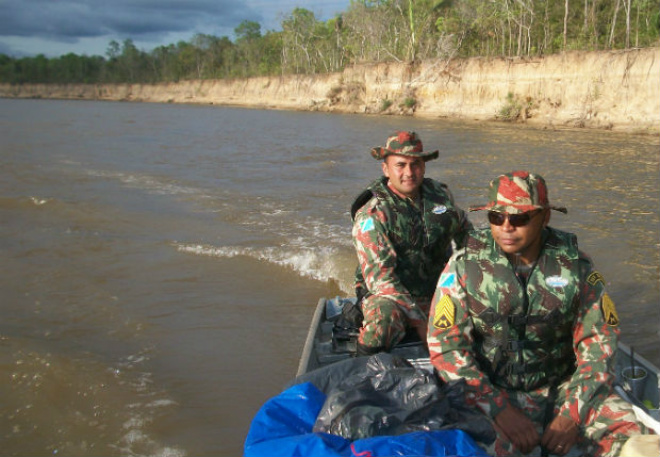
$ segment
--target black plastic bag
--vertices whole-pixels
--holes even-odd
[[[370,357],[350,359],[308,374],[297,379],[296,383],[309,381],[326,394],[327,398],[316,420],[314,431],[329,433],[353,440],[372,436],[395,435],[417,431],[449,429],[460,429],[471,435],[474,439],[483,443],[489,443],[496,439],[490,421],[478,411],[468,407],[464,402],[465,384],[463,380],[442,385],[434,374],[414,367],[406,359],[386,353],[380,353]]]

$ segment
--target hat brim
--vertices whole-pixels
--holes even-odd
[[[518,214],[539,209],[544,209],[548,208],[562,213],[567,214],[567,208],[553,205],[544,206],[532,205],[522,205],[500,204],[493,202],[488,203],[488,204],[480,206],[470,206],[468,211],[472,212],[481,210],[485,210],[513,214]]]
[[[426,162],[439,158],[439,150],[428,152],[411,153],[399,152],[392,152],[387,150],[383,147],[375,147],[371,149],[371,155],[377,160],[384,160],[387,156],[392,155],[399,155],[409,157],[415,157],[422,158]]]

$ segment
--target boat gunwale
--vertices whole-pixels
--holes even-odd
[[[298,367],[296,376],[299,376],[310,371],[310,362],[312,358],[312,355],[315,349],[315,343],[320,326],[325,314],[325,305],[327,301],[326,297],[321,297],[317,303],[317,305],[309,327]]]

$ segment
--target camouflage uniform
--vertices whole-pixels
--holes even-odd
[[[396,195],[387,187],[387,177],[373,182],[366,191],[370,199],[355,213],[353,229],[353,242],[358,256],[359,266],[356,275],[356,287],[366,290],[366,295],[362,303],[364,322],[359,338],[359,344],[375,349],[389,349],[403,338],[408,327],[427,320],[429,304],[439,275],[451,253],[451,241],[456,240],[460,245],[469,225],[465,212],[457,207],[447,186],[427,178],[423,182],[419,204]]]
[[[375,181],[356,199],[351,208],[351,215],[354,221],[352,236],[358,259],[355,284],[358,297],[362,298],[361,309],[364,316],[358,339],[358,354],[367,354],[388,350],[404,337],[408,328],[426,326],[430,302],[438,276],[451,253],[452,240],[461,246],[467,230],[471,228],[464,211],[457,207],[447,186],[427,178],[421,180],[418,198],[403,197],[390,189],[387,176]],[[425,162],[438,158],[438,151],[424,152],[422,142],[415,132],[397,132],[388,138],[386,146],[372,148],[371,155],[377,160],[385,160],[389,154],[418,158]]]
[[[580,428],[579,446],[589,455],[616,455],[629,436],[643,432],[630,405],[612,392],[614,355],[618,336],[618,319],[614,305],[606,291],[603,277],[596,271],[590,258],[578,249],[575,235],[546,227],[542,233],[542,247],[537,261],[523,279],[494,240],[490,228],[471,232],[464,248],[452,257],[440,277],[430,310],[428,342],[432,363],[444,380],[465,378],[470,388],[467,400],[493,419],[509,403],[522,411],[536,424],[541,436],[548,417],[547,404],[554,399],[552,417],[562,415],[572,419]],[[499,435],[497,441],[486,449],[494,455],[508,455],[514,452],[513,446]]]

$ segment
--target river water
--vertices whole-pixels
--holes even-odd
[[[568,215],[553,213],[552,226],[574,232],[604,275],[621,319],[622,339],[655,363],[660,365],[660,220],[659,138],[605,132],[539,130],[483,123],[454,123],[442,120],[251,110],[223,107],[75,101],[0,100],[1,173],[0,188],[0,350],[0,425],[3,455],[87,455],[240,456],[250,420],[265,400],[279,392],[294,375],[309,321],[319,297],[350,293],[355,259],[350,242],[349,203],[381,170],[368,153],[396,129],[417,130],[428,149],[440,149],[440,159],[427,165],[427,176],[447,182],[461,207],[484,202],[488,183],[496,174],[523,168],[542,174],[549,184],[551,201],[569,207]],[[485,224],[482,213],[470,214],[475,225]]]

